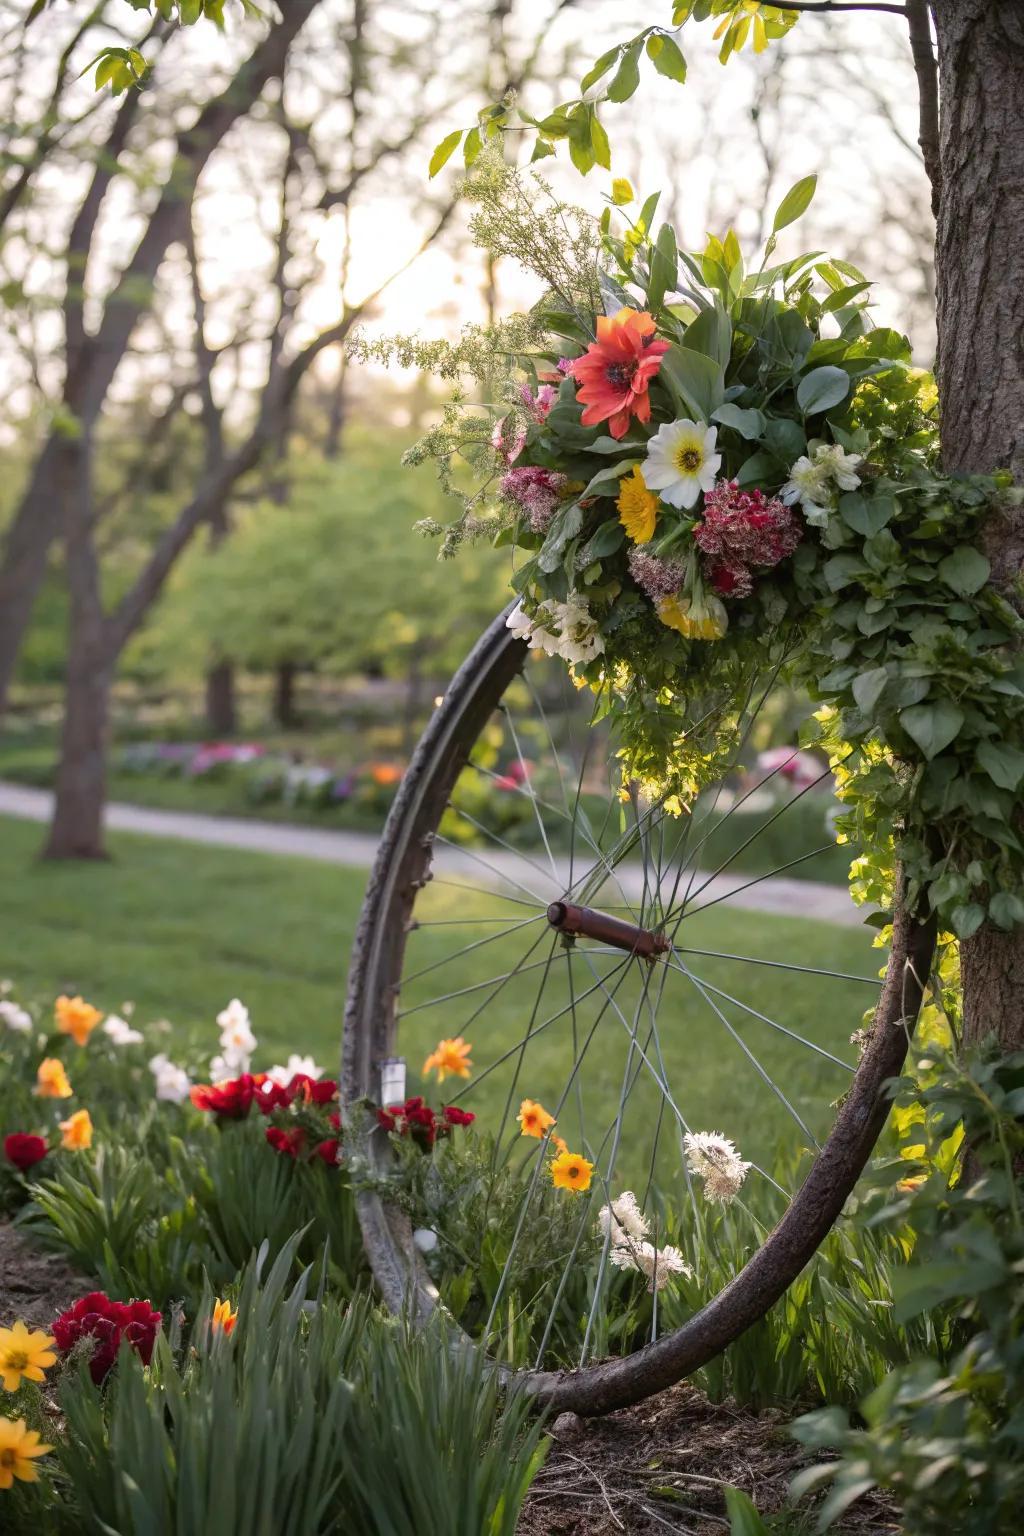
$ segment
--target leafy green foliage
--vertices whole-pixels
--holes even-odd
[[[947,1323],[952,1348],[937,1358],[923,1356],[894,1371],[860,1403],[865,1427],[851,1428],[846,1411],[833,1407],[798,1420],[795,1433],[806,1445],[839,1452],[838,1460],[800,1475],[793,1492],[831,1484],[817,1527],[824,1531],[866,1490],[879,1485],[893,1490],[901,1501],[906,1529],[918,1536],[938,1536],[953,1529],[961,1536],[1007,1536],[1017,1531],[1024,1492],[1024,1230],[1021,1217],[1024,1175],[1024,1052],[1002,1058],[988,1050],[960,1062],[935,1054],[924,1062],[925,1085],[909,1080],[900,1084],[899,1104],[922,1108],[905,1130],[918,1155],[902,1163],[907,1175],[873,1216],[876,1231],[912,1222],[919,1236],[913,1262],[894,1278],[894,1318],[903,1322],[929,1314]],[[962,1126],[968,1153],[961,1175],[950,1184],[938,1152]]]

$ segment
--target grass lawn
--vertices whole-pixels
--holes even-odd
[[[263,1067],[291,1051],[311,1052],[323,1067],[336,1070],[347,960],[365,882],[357,872],[299,860],[122,835],[112,835],[110,864],[43,864],[36,861],[41,828],[4,818],[0,820],[0,975],[13,978],[19,998],[45,1003],[60,990],[76,990],[112,1012],[131,998],[139,1021],[172,1020],[168,1050],[188,1039],[212,1053],[216,1045],[215,1013],[234,995],[242,997],[251,1010]],[[769,1161],[781,1139],[794,1140],[795,1128],[742,1050],[744,1040],[813,1130],[821,1132],[847,1079],[840,1070],[718,997],[734,1036],[692,982],[677,972],[668,976],[658,1022],[665,1074],[690,1125],[735,1135],[745,1153]],[[533,961],[547,955],[551,940],[542,921],[439,965],[468,941],[465,928],[444,926],[446,920],[494,916],[495,926],[473,928],[474,937],[537,914],[484,893],[456,891],[439,879],[429,890],[425,916],[439,923],[411,938],[409,970],[436,967],[406,987],[401,1004],[405,1010],[509,970],[539,936]],[[689,957],[699,977],[848,1060],[848,1036],[874,995],[870,986],[715,959]],[[867,931],[747,912],[732,913],[726,903],[686,922],[688,946],[871,975],[879,963]],[[489,988],[411,1013],[401,1043],[414,1069],[439,1037],[467,1031],[478,1071],[525,1034],[541,970],[493,994]],[[607,1010],[582,1075],[584,1115],[574,1089],[560,1117],[563,1131],[596,1147],[618,1104],[630,1035],[612,1010]],[[563,1018],[531,1040],[518,1081],[511,1081],[516,1057],[465,1100],[489,1123],[500,1115],[508,1092],[556,1105],[573,1061],[570,1024]],[[634,1178],[640,1178],[660,1098],[647,1069],[636,1086],[621,1157]],[[567,998],[569,964],[558,950],[538,1022]],[[641,1003],[640,1034],[646,1027],[636,966],[616,998],[627,1020]],[[597,995],[578,1008],[578,1027],[584,1032],[596,1018]],[[580,958],[573,965],[577,997],[589,978]],[[616,962],[606,957],[594,961],[603,976]]]

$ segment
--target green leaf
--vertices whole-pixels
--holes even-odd
[[[647,52],[659,73],[680,83],[685,83],[687,75],[686,61],[676,42],[670,37],[659,33],[648,39]]]
[[[714,411],[723,403],[724,387],[723,370],[712,359],[674,343],[668,352],[664,354],[660,373],[682,407],[698,421],[709,422]]]
[[[579,552],[579,560],[584,565],[600,560],[619,549],[625,541],[625,532],[617,517],[603,522]]]
[[[958,547],[939,563],[938,570],[943,581],[953,590],[962,596],[972,595],[982,589],[990,574],[990,563],[982,553],[970,546],[964,545]]]
[[[730,1519],[730,1536],[770,1536],[769,1529],[760,1516],[755,1506],[746,1493],[729,1485],[725,1490],[726,1509]]]
[[[871,537],[885,527],[895,514],[896,504],[894,498],[885,496],[870,498],[859,492],[846,492],[839,499],[840,515],[848,527],[866,537]]]
[[[1024,898],[1012,892],[999,892],[989,900],[988,914],[992,921],[1007,931],[1024,922]]]
[[[715,360],[724,370],[729,364],[732,346],[732,326],[728,313],[720,305],[713,305],[701,311],[684,332],[683,344],[689,349],[701,353]]]
[[[463,147],[463,155],[466,168],[470,168],[480,154],[482,147],[482,141],[479,127],[473,127],[466,135]]]
[[[741,488],[750,485],[756,485],[765,480],[770,480],[777,472],[775,462],[771,456],[761,452],[757,452],[746,459],[738,471],[736,477],[737,482]]]
[[[860,674],[853,682],[852,690],[858,707],[865,716],[870,717],[889,680],[887,668],[883,666]]]
[[[815,193],[817,178],[815,174],[799,180],[784,197],[775,214],[771,233],[776,234],[799,218],[807,209]]]
[[[604,169],[610,169],[611,163],[611,153],[609,140],[605,129],[598,119],[596,111],[592,110],[590,127],[591,137],[591,146],[596,163]]]
[[[618,482],[622,475],[631,470],[642,461],[637,458],[630,458],[613,465],[605,466],[596,473],[580,494],[580,499],[584,500],[590,497],[615,495],[618,491]]]
[[[661,308],[667,291],[674,288],[678,281],[678,256],[675,233],[671,225],[665,223],[660,228],[651,261],[650,276],[647,288],[647,304],[651,313]]]
[[[447,162],[462,139],[463,130],[455,130],[447,135],[435,148],[429,161],[428,172],[430,178],[434,177]]]
[[[735,430],[744,438],[751,441],[758,440],[763,434],[765,427],[765,419],[761,411],[753,408],[749,409],[742,408],[731,402],[726,402],[712,413],[712,420]]]
[[[535,143],[533,151],[531,155],[531,163],[538,160],[555,155],[556,151],[553,145],[542,138],[538,137]]]
[[[1016,790],[1024,777],[1024,752],[1010,745],[987,741],[979,745],[976,755],[978,763],[995,783],[1005,789],[1012,791]]]
[[[900,711],[900,723],[929,761],[936,756],[955,739],[964,722],[963,711],[949,699],[938,699],[931,702],[908,707]]]
[[[608,89],[607,95],[609,100],[616,103],[623,102],[633,95],[637,88],[640,80],[638,58],[642,39],[635,39],[624,52],[618,69]]]
[[[618,45],[608,50],[597,59],[582,79],[580,83],[580,92],[582,96],[607,72],[618,57],[620,50]]]
[[[797,403],[805,415],[820,413],[838,404],[847,397],[850,387],[850,378],[843,370],[836,367],[828,366],[814,369],[802,378],[797,390]]]

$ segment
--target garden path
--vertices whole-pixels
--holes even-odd
[[[204,844],[314,859],[350,868],[368,868],[374,860],[378,840],[373,834],[146,808],[113,801],[107,808],[107,825],[111,829]],[[698,875],[694,884],[701,887],[699,907],[728,897],[734,908],[816,919],[846,925],[859,925],[863,920],[843,887],[779,876],[759,877],[746,874]],[[488,850],[486,862],[492,872],[516,887],[525,886],[545,901],[561,896],[568,881],[568,859],[554,859],[551,874],[544,878],[533,860],[512,851]],[[51,817],[52,792],[0,781],[0,814],[46,823]],[[472,851],[438,845],[433,866],[447,874],[458,873],[481,884],[488,884],[488,871]],[[623,866],[618,875],[626,900],[638,900],[644,884],[640,867]]]

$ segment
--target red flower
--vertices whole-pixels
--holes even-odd
[[[340,1112],[334,1111],[328,1117],[328,1123],[336,1130],[340,1131],[342,1125]]]
[[[7,1160],[23,1173],[46,1157],[49,1149],[46,1140],[38,1135],[22,1133],[12,1133],[4,1139],[4,1153]]]
[[[272,1079],[268,1078],[260,1086],[254,1098],[258,1109],[264,1114],[269,1115],[274,1109],[287,1107],[291,1102],[287,1088]]]
[[[444,1121],[450,1126],[467,1126],[473,1123],[476,1117],[474,1113],[465,1111],[459,1107],[454,1105],[444,1107],[443,1114]]]
[[[295,1127],[287,1132],[275,1126],[269,1126],[265,1132],[266,1141],[278,1152],[297,1159],[305,1143],[305,1134],[301,1127]]]
[[[336,1138],[328,1138],[317,1144],[313,1149],[312,1156],[319,1158],[326,1164],[330,1166],[336,1166],[340,1160],[340,1141]]]
[[[722,595],[736,597],[748,596],[754,587],[750,567],[771,568],[793,553],[800,541],[802,529],[796,514],[778,498],[766,498],[760,490],[742,492],[735,481],[720,480],[704,497],[703,520],[694,526],[693,537],[701,551],[711,558],[706,572],[712,584]]]
[[[288,1096],[286,1102],[291,1103],[300,1097],[304,1102],[322,1105],[330,1102],[337,1096],[338,1084],[333,1080],[316,1080],[304,1074],[295,1074],[291,1080],[286,1091]]]
[[[723,562],[711,564],[708,569],[708,575],[711,583],[717,592],[724,596],[739,598],[749,596],[753,589],[753,578],[751,572],[741,563],[732,564]]]
[[[191,1102],[197,1109],[214,1113],[221,1119],[241,1119],[246,1117],[255,1098],[261,1096],[261,1090],[266,1079],[264,1074],[244,1074],[238,1078],[211,1085],[194,1085],[190,1092]]]
[[[394,1132],[397,1128],[397,1114],[388,1109],[378,1108],[376,1113],[378,1124],[384,1129],[389,1132]]]
[[[54,1339],[61,1353],[67,1355],[82,1338],[91,1337],[96,1340],[90,1361],[90,1373],[94,1382],[100,1384],[115,1363],[122,1338],[126,1339],[147,1366],[150,1362],[156,1335],[162,1320],[162,1314],[152,1308],[149,1302],[138,1300],[128,1304],[113,1301],[102,1292],[93,1292],[78,1301],[68,1310],[59,1315],[52,1327]]]
[[[577,391],[577,399],[586,406],[581,418],[582,424],[589,426],[608,420],[610,433],[617,440],[625,435],[633,415],[641,422],[649,421],[651,413],[648,385],[660,369],[662,355],[669,350],[669,342],[653,340],[656,327],[652,315],[625,307],[612,317],[597,317],[597,341],[589,345],[586,354],[573,362],[571,372],[581,387]]]

